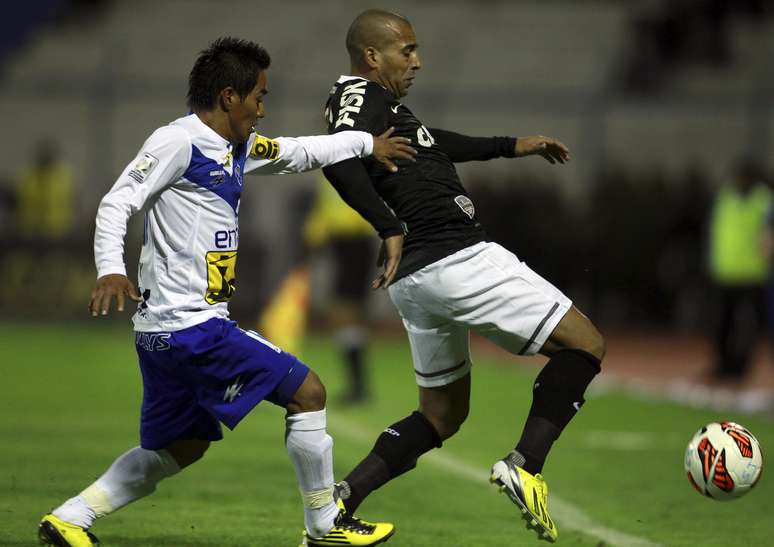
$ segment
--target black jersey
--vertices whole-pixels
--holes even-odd
[[[474,205],[463,187],[450,157],[437,143],[433,135],[406,106],[402,104],[387,90],[375,82],[357,77],[343,77],[332,87],[325,111],[329,134],[347,130],[359,130],[379,135],[390,127],[396,128],[393,136],[407,137],[418,152],[416,162],[397,160],[399,171],[393,174],[372,158],[362,159],[377,192],[403,224],[405,235],[403,255],[396,277],[398,279],[459,250],[486,239],[486,233],[476,217]]]

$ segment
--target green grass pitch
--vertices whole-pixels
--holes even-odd
[[[593,397],[555,446],[544,472],[551,489],[550,503],[560,531],[559,546],[638,545],[770,545],[774,539],[774,483],[765,471],[758,487],[746,497],[730,503],[701,498],[690,486],[681,467],[684,448],[691,435],[706,422],[731,418],[751,428],[765,448],[774,446],[774,429],[770,420],[742,415],[729,416],[611,392]],[[0,368],[3,386],[0,402],[0,546],[33,546],[39,517],[90,483],[123,451],[137,444],[141,385],[129,325],[94,323],[68,326],[0,324]],[[98,522],[93,529],[106,547],[290,547],[298,544],[302,527],[300,498],[283,443],[283,412],[264,402],[222,442],[214,444],[204,459],[179,475],[161,483],[156,493]],[[475,547],[539,544],[524,528],[513,506],[485,482],[490,465],[510,449],[519,433],[530,402],[530,383],[537,369],[475,354],[472,411],[461,432],[433,456],[421,459],[417,469],[373,494],[361,508],[362,517],[395,521],[398,531],[388,545]],[[370,346],[371,372],[376,399],[372,405],[348,410],[336,406],[335,395],[340,391],[342,371],[330,342],[320,338],[310,340],[302,358],[321,375],[329,390],[329,425],[335,441],[335,465],[338,477],[348,471],[369,449],[380,430],[415,408],[417,398],[405,339],[379,339]]]

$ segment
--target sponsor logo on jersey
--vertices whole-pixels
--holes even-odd
[[[227,302],[233,295],[236,288],[235,269],[237,257],[237,251],[213,251],[206,254],[208,285],[205,297],[206,302],[212,305],[220,303]]]
[[[142,318],[147,319],[148,315],[148,306],[147,302],[150,297],[151,291],[148,289],[143,290],[141,286],[137,289],[140,291],[142,298],[142,302],[138,304],[137,310],[137,314]],[[142,265],[140,265],[140,277],[142,274]]]
[[[345,86],[339,101],[339,113],[334,128],[338,128],[341,125],[354,126],[354,119],[349,115],[359,113],[364,102],[364,97],[368,81],[364,80]]]
[[[399,107],[402,106],[400,103],[390,107],[390,110],[397,115]]]
[[[214,242],[217,249],[231,249],[238,247],[239,239],[239,230],[237,226],[233,229],[227,230],[219,230],[215,232]]]
[[[221,184],[225,181],[226,175],[225,171],[221,170],[214,170],[209,172],[209,176],[212,177],[212,181],[211,181],[213,185],[217,185]]]
[[[133,179],[140,184],[144,182],[157,165],[159,160],[156,157],[149,153],[144,153],[128,174]]]
[[[257,135],[253,144],[250,150],[249,155],[254,158],[265,159],[273,161],[277,159],[279,155],[279,143],[272,139],[258,135]]]
[[[454,198],[455,203],[459,206],[464,213],[471,219],[473,219],[475,212],[475,208],[472,202],[468,197],[463,195],[460,195]]]

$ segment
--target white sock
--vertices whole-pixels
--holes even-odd
[[[68,500],[52,512],[54,516],[66,522],[90,529],[95,519],[107,515],[132,502],[152,493],[161,480],[177,473],[180,469],[173,457],[165,450],[156,451],[135,447],[120,456],[100,478],[76,496]]]
[[[308,533],[313,537],[322,537],[332,529],[339,511],[333,499],[333,458],[332,453],[333,441],[326,431],[326,410],[300,413],[286,416],[286,446],[295,470],[304,505],[305,525]]]

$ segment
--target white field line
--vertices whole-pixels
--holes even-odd
[[[582,442],[585,448],[596,449],[628,451],[659,450],[674,452],[676,446],[679,446],[681,438],[675,433],[598,430],[589,430],[583,435]]]
[[[572,530],[597,539],[610,546],[635,547],[661,547],[660,544],[652,542],[646,539],[607,527],[600,523],[595,521],[582,510],[552,493],[550,497],[551,512],[560,528]],[[428,462],[436,467],[441,468],[461,478],[490,487],[488,480],[488,470],[480,467],[471,465],[462,460],[441,451],[433,451],[422,457],[424,461]],[[340,435],[354,441],[365,444],[375,441],[377,432],[368,430],[336,413],[330,413],[329,427],[336,435]]]

